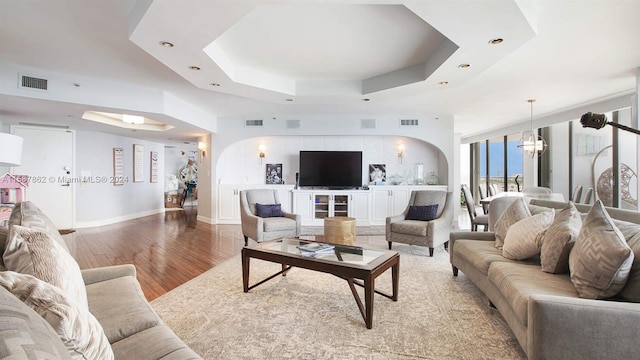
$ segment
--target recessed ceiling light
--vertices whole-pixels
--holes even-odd
[[[490,39],[489,44],[501,44],[504,40],[501,38],[495,38],[491,40]]]
[[[288,102],[292,102],[294,100],[292,98],[291,98],[284,99]]]
[[[174,44],[170,42],[165,41],[161,41],[159,44],[164,47],[169,48],[175,47],[174,46]]]
[[[367,102],[371,100],[369,98],[365,98],[361,100]]]
[[[471,66],[471,65],[467,63],[464,63],[457,66],[460,68],[467,68]]]
[[[216,87],[222,86],[220,85],[222,84],[217,83],[212,83],[209,85]]]
[[[201,68],[197,66],[189,66],[189,69],[192,70],[197,71],[201,70]]]
[[[441,85],[447,85],[448,83],[448,81],[442,81],[438,83]]]

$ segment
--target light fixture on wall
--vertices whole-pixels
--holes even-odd
[[[20,166],[22,156],[23,138],[12,134],[0,133],[0,166],[10,167],[13,166]]]
[[[533,159],[534,157],[542,155],[546,151],[547,147],[546,142],[543,137],[534,133],[533,128],[533,103],[537,100],[533,99],[526,100],[530,103],[531,112],[530,119],[530,133],[528,137],[523,137],[518,147],[522,150],[524,154]]]
[[[259,155],[261,163],[262,165],[264,157],[266,156],[265,151],[265,146],[262,144],[261,144],[258,149],[259,151]]]
[[[129,124],[133,124],[137,125],[144,124],[144,117],[140,116],[125,114],[123,114],[122,117],[122,121]]]
[[[404,154],[405,156],[404,149],[404,145],[402,144],[400,144],[397,149],[397,155],[400,160],[401,165],[403,162]]]
[[[205,142],[198,142],[198,150],[200,150],[201,156],[202,157],[204,158],[206,154],[206,150],[207,146]]]

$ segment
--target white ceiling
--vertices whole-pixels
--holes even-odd
[[[78,129],[92,129],[131,136],[131,129],[121,129],[82,120],[83,111],[130,112],[176,126],[165,133],[138,131],[134,136],[160,140],[190,140],[209,131],[207,120],[192,119],[288,116],[363,115],[363,98],[368,98],[366,113],[383,116],[441,117],[454,120],[454,130],[467,137],[502,126],[529,121],[530,109],[526,99],[535,98],[535,117],[542,117],[635,92],[636,72],[640,65],[640,1],[636,0],[419,0],[410,1],[376,0],[319,0],[304,2],[289,0],[55,0],[1,0],[0,9],[0,121],[8,125],[22,122],[66,125]],[[17,89],[17,72],[50,79],[50,93]],[[505,38],[501,45],[489,45],[489,39]],[[175,43],[173,48],[160,47],[161,40]],[[472,65],[466,69],[457,67],[464,62]],[[189,70],[189,66],[199,66],[201,71]]]

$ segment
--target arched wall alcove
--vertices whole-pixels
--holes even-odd
[[[414,168],[416,163],[422,163],[424,167],[424,179],[433,171],[439,178],[439,184],[448,185],[449,168],[445,154],[436,146],[426,141],[404,136],[367,135],[323,136],[307,135],[305,136],[260,136],[240,140],[229,145],[219,153],[216,170],[218,184],[264,184],[266,180],[266,164],[282,164],[284,184],[295,184],[295,175],[299,170],[299,151],[304,150],[331,151],[363,151],[362,184],[368,184],[368,164],[385,164],[388,176],[398,175],[406,179],[411,176],[415,178]],[[265,158],[259,158],[259,148],[264,148]],[[402,146],[404,155],[401,159],[397,151]]]
[[[362,127],[363,117],[313,116],[309,115],[299,120],[299,128],[289,128],[287,119],[274,117],[263,121],[263,126],[247,126],[244,119],[233,117],[219,119],[217,131],[208,139],[207,164],[201,175],[207,184],[199,184],[207,198],[199,202],[197,219],[216,224],[219,206],[218,190],[221,185],[265,184],[266,164],[282,164],[285,184],[295,185],[295,174],[299,168],[299,150],[342,150],[363,151],[363,185],[367,179],[365,175],[369,164],[385,164],[389,175],[397,174],[405,177],[413,168],[416,162],[424,163],[425,177],[433,170],[439,178],[439,183],[447,186],[451,191],[459,186],[459,173],[454,169],[455,159],[459,154],[456,149],[456,137],[453,132],[453,119],[442,116],[438,118],[418,118],[419,126],[401,126],[397,117],[385,116],[378,117],[374,128]],[[401,163],[396,151],[400,144],[404,145],[404,156]],[[258,147],[264,145],[266,155],[261,164]]]

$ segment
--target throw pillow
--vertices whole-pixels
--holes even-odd
[[[64,240],[60,234],[57,228],[53,223],[36,205],[29,201],[24,201],[16,204],[12,212],[9,221],[9,227],[12,225],[20,225],[35,230],[39,230],[48,234],[69,253],[69,250]]]
[[[9,231],[9,236],[3,258],[5,267],[9,270],[32,275],[65,291],[76,300],[84,309],[88,309],[86,290],[80,269],[73,257],[45,232],[34,230],[13,224]]]
[[[546,230],[552,223],[554,219],[554,211],[548,211],[525,218],[510,226],[506,234],[502,251],[505,258],[516,260],[524,260],[536,255],[540,254],[542,243],[542,239]]]
[[[623,288],[627,280],[633,263],[634,255],[620,231],[615,225],[599,199],[591,208],[584,220],[583,225],[577,238],[573,249],[570,254],[569,263],[571,279],[580,297],[591,299],[602,299],[614,296]]]
[[[410,206],[405,219],[407,220],[411,220],[430,221],[436,218],[438,207],[438,203],[433,205],[417,206]]]
[[[541,270],[550,273],[565,273],[569,272],[569,256],[581,229],[582,225],[582,216],[571,201],[566,207],[556,213],[555,219],[545,234],[542,244],[541,251]]]
[[[107,338],[101,326],[95,317],[86,309],[80,306],[67,294],[61,289],[38,279],[30,275],[8,271],[0,273],[0,284],[20,300],[39,314],[52,326],[64,344],[73,359],[88,359],[105,360],[114,359],[114,355]]]
[[[262,204],[256,203],[256,208],[257,216],[264,218],[275,217],[282,217],[283,215],[281,209],[281,204]]]
[[[494,231],[495,233],[495,246],[498,248],[502,248],[507,231],[510,226],[523,219],[531,216],[531,214],[524,198],[519,198],[510,204],[500,216],[496,222]]]

